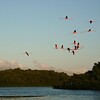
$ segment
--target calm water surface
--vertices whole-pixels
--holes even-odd
[[[82,90],[64,90],[54,89],[50,87],[0,87],[0,100],[100,100],[100,91],[96,91]]]

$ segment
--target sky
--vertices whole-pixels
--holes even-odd
[[[100,61],[100,44],[99,46],[100,40],[100,31],[99,29],[100,25],[99,21],[100,15],[99,9],[100,9],[99,3],[100,5],[100,0],[47,0],[0,0],[0,70],[4,70],[6,69],[19,67],[23,69],[41,69],[61,71],[69,73],[83,73],[87,71],[92,69],[93,65],[97,62]],[[80,48],[74,55],[66,50],[58,50],[54,49],[54,44],[58,44],[59,48],[63,43],[64,47],[65,48],[69,48],[67,47],[73,48],[73,41],[75,40],[80,43]],[[75,30],[79,31],[76,35],[71,33]],[[68,16],[69,20],[64,20],[65,16]],[[90,20],[94,20],[92,24],[88,24]],[[85,32],[89,30],[87,29],[91,29],[94,31],[92,32]],[[30,56],[25,55],[26,50],[30,55]]]

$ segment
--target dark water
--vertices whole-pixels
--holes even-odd
[[[63,90],[55,89],[48,87],[0,87],[0,100],[100,100],[100,91],[96,91],[82,90]]]

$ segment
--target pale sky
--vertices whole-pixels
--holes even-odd
[[[19,67],[23,68],[40,69],[49,69],[72,72],[75,73],[84,72],[90,69],[92,69],[94,63],[100,61],[100,44],[99,46],[100,40],[100,32],[99,28],[100,24],[99,20],[100,16],[100,0],[47,0],[0,0],[0,54],[0,69],[12,68]],[[81,47],[82,48],[73,55],[67,51],[59,50],[54,49],[54,45],[57,44],[60,46],[63,44],[65,48],[72,47],[74,46],[72,44],[74,40],[75,40],[80,43]],[[81,33],[78,34],[73,34],[71,33],[75,30]],[[95,30],[94,31],[89,33],[84,31],[86,31],[89,29]],[[69,20],[65,20],[60,18],[65,18],[65,16],[69,16]],[[30,56],[25,55],[26,51],[30,53]],[[89,20],[93,20],[93,24],[89,24]]]

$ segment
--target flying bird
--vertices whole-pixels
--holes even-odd
[[[65,47],[62,45],[61,48],[62,49]]]
[[[76,45],[76,41],[74,39],[74,45]]]
[[[29,56],[29,53],[27,52],[24,53],[28,56]]]
[[[66,49],[70,52],[71,49],[69,48]]]
[[[68,16],[65,16],[65,18],[59,18],[61,19],[68,20]]]
[[[67,16],[63,17],[65,18],[59,18],[61,19],[68,20],[72,19]]]
[[[75,30],[74,29],[73,34],[76,34],[78,32]]]
[[[94,20],[89,20],[90,25],[91,24],[95,22]]]
[[[91,32],[91,29],[89,29],[88,32]]]
[[[93,21],[91,20],[89,22],[91,25]]]
[[[90,29],[89,28],[87,32],[95,32],[95,30]]]
[[[66,21],[68,18],[68,16],[66,16],[65,19]]]
[[[56,43],[55,45],[55,49],[58,49],[58,45]]]
[[[72,50],[73,55],[76,53],[74,52],[76,51]]]
[[[80,45],[78,41],[77,45],[77,49],[79,49]]]

